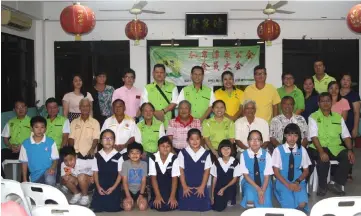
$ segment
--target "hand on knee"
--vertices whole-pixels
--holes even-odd
[[[123,209],[126,211],[131,211],[133,206],[133,200],[127,199],[126,198],[123,202]]]
[[[148,206],[147,203],[147,202],[145,198],[140,198],[138,204],[139,210],[142,211],[146,210]]]
[[[306,205],[306,204],[307,203],[303,202],[299,204],[298,207],[300,209],[304,209]]]

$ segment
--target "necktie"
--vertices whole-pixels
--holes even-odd
[[[254,154],[254,179],[256,184],[261,187],[262,186],[261,181],[259,166],[257,156],[257,154]]]
[[[292,152],[293,150],[293,148],[289,148],[290,152],[291,152],[289,158],[289,164],[288,175],[288,179],[289,181],[293,181],[294,177],[294,156]]]

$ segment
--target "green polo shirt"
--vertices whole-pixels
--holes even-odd
[[[137,125],[141,133],[142,141],[142,145],[144,149],[144,151],[150,153],[154,153],[158,151],[158,142],[160,134],[160,128],[162,124],[162,122],[157,120],[154,118],[153,117],[152,125],[148,126],[149,125],[146,125],[144,120],[140,121]]]
[[[327,92],[328,90],[328,84],[332,81],[336,81],[335,78],[330,76],[326,73],[325,72],[325,76],[319,81],[316,77],[316,75],[313,76],[313,78],[315,85],[315,89],[316,89],[318,93]]]
[[[62,116],[58,115],[57,116],[52,122],[49,117],[48,119],[47,117],[47,126],[46,135],[54,140],[58,149],[60,149],[62,142],[63,131],[64,123],[66,120],[66,118]]]
[[[213,148],[217,150],[218,148],[219,143],[224,139],[231,139],[235,138],[235,126],[233,121],[228,118],[224,117],[222,121],[223,122],[217,122],[213,116],[212,118],[205,120],[202,125],[203,135],[204,137],[208,137],[210,140],[213,147]]]
[[[342,116],[337,113],[333,112],[328,116],[327,117],[323,115],[322,111],[320,109],[312,114],[311,113],[311,118],[316,121],[318,129],[318,136],[317,136],[322,147],[327,147],[334,156],[337,156],[341,151],[345,149],[345,148],[342,144],[341,135],[342,131],[342,127],[341,122]],[[313,143],[312,145],[311,143],[310,147],[316,149]]]
[[[169,105],[162,95],[161,94],[156,87],[156,83],[154,82],[145,86],[148,94],[148,101],[153,104],[156,110],[161,110],[165,108]],[[176,86],[172,83],[165,81],[164,86],[160,87],[161,89],[164,93],[169,101],[170,102],[172,102],[172,94],[173,90]],[[172,118],[172,114],[173,113],[169,112],[165,114],[164,119],[164,125],[167,129],[169,120]]]
[[[29,138],[31,134],[30,117],[26,116],[22,119],[21,120],[16,117],[13,118],[9,120],[7,124],[8,124],[10,133],[10,137],[9,142],[11,145],[21,145],[25,139]]]
[[[195,85],[191,85],[184,87],[182,90],[184,94],[184,99],[190,102],[192,106],[191,113],[192,116],[197,119],[201,118],[210,106],[211,96],[212,91],[209,87],[205,86],[203,86],[198,90],[193,86]]]
[[[300,109],[304,110],[305,109],[304,96],[301,90],[295,86],[291,93],[287,93],[284,86],[283,86],[279,88],[278,87],[277,91],[281,99],[286,96],[291,96],[295,101],[294,109],[293,112],[297,111],[295,110],[300,110]],[[281,107],[281,104],[278,106]]]

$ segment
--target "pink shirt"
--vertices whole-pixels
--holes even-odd
[[[334,112],[338,113],[338,114],[342,115],[343,110],[344,111],[346,111],[350,110],[350,107],[348,101],[346,99],[342,98],[341,100],[337,102],[333,105],[332,106],[331,111]]]
[[[120,99],[124,101],[126,106],[125,114],[132,117],[135,117],[138,109],[139,109],[140,105],[141,97],[142,92],[135,87],[134,86],[130,89],[124,86],[122,86],[114,91],[112,98],[112,102],[117,99]]]
[[[201,122],[199,119],[194,119],[191,115],[190,121],[185,125],[180,122],[180,120],[179,116],[174,119],[170,120],[168,126],[167,135],[172,136],[173,136],[173,147],[178,149],[182,149],[187,147],[188,146],[187,139],[187,134],[190,129],[195,128],[200,129],[198,130],[202,131],[202,127]]]

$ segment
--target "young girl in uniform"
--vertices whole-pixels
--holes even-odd
[[[96,212],[114,212],[121,211],[121,186],[120,184],[121,180],[121,176],[120,174],[122,166],[123,160],[120,153],[114,148],[115,138],[114,132],[110,129],[106,129],[101,133],[100,137],[100,141],[103,147],[99,152],[95,154],[92,167],[94,179],[96,185],[96,189],[94,192],[92,202],[90,207]]]
[[[243,152],[240,159],[240,165],[241,173],[244,177],[241,182],[242,191],[243,197],[240,205],[244,208],[251,207],[272,207],[272,183],[270,175],[274,174],[273,173],[272,166],[272,159],[270,155],[266,150],[261,148],[263,141],[262,135],[260,131],[256,130],[252,130],[248,136],[248,144],[250,148]]]
[[[178,157],[179,164],[180,168],[180,177],[181,187],[179,187],[178,199],[179,205],[179,210],[188,211],[201,211],[199,212],[207,211],[211,209],[211,204],[209,195],[208,191],[206,187],[207,183],[210,173],[210,169],[212,165],[211,159],[209,151],[205,150],[201,145],[202,136],[200,130],[196,129],[190,129],[187,134],[187,141],[189,146],[179,152]]]
[[[178,205],[176,198],[176,194],[178,183],[178,176],[180,175],[179,166],[178,160],[176,155],[172,153],[172,142],[168,136],[162,136],[158,141],[158,147],[159,151],[150,156],[149,163],[149,176],[151,176],[152,190],[150,203],[150,207],[159,211],[168,211],[176,209]]]
[[[236,200],[236,196],[237,190],[236,183],[240,175],[240,165],[238,161],[232,155],[232,142],[226,139],[221,141],[218,147],[218,154],[220,156],[216,162],[212,165],[210,173],[213,177],[211,199],[212,205],[212,209],[216,211],[223,211],[227,207],[228,203],[235,205]]]
[[[295,124],[291,122],[284,130],[285,144],[279,146],[273,151],[272,160],[274,174],[276,178],[275,187],[275,195],[282,208],[293,208],[308,212],[308,197],[305,179],[308,175],[308,166],[312,164],[306,150],[301,144],[301,135],[300,128]]]

